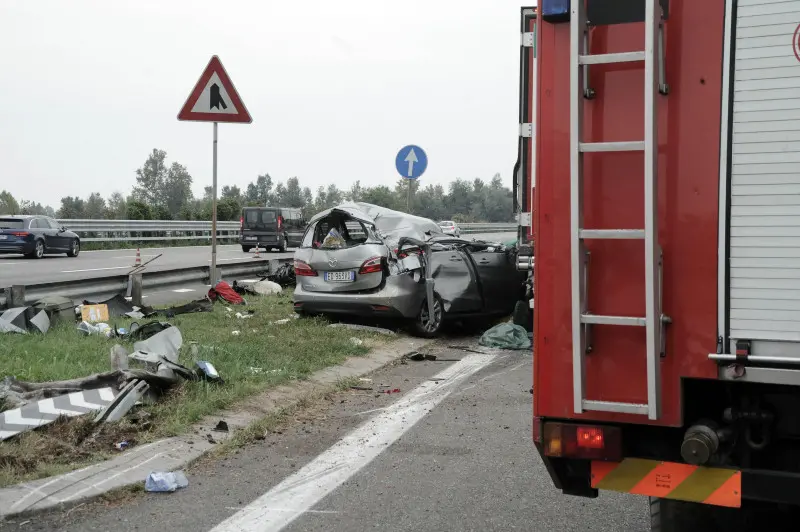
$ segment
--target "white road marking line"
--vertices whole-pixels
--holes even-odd
[[[133,297],[127,296],[123,299],[126,299],[127,301],[131,301]],[[149,296],[147,295],[142,295],[142,298],[146,298]]]
[[[117,267],[106,267],[100,268],[84,269],[74,270],[62,271],[59,273],[76,273],[107,270],[124,269],[132,269],[132,266],[119,266]]]
[[[323,514],[338,514],[342,512],[336,511],[314,510],[307,510],[306,513]],[[243,507],[225,507],[226,510],[241,510],[246,509]],[[272,509],[272,511],[294,512],[296,510],[286,509]]]
[[[181,293],[190,292],[194,292],[195,290],[196,289],[182,288],[180,289],[173,289],[172,292]]]
[[[364,423],[298,471],[285,479],[272,489],[214,528],[210,532],[271,532],[281,530],[306,512],[366,466],[419,421],[470,376],[495,360],[496,356],[470,354],[435,376],[444,380],[437,384],[430,381],[424,382],[379,414]]]

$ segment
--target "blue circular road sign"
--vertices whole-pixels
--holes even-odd
[[[410,179],[417,179],[423,174],[426,169],[428,162],[427,156],[424,150],[418,146],[414,145],[408,145],[401,149],[396,156],[396,168],[398,172],[403,178]]]

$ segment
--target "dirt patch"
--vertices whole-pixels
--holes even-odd
[[[31,431],[20,435],[13,445],[0,445],[0,482],[12,478],[16,480],[36,478],[41,476],[44,463],[48,471],[60,472],[73,469],[75,464],[86,464],[102,460],[122,451],[116,449],[115,444],[125,441],[132,447],[149,440],[151,427],[146,411],[140,410],[119,423],[95,425],[91,416],[75,418],[61,418],[37,431]]]

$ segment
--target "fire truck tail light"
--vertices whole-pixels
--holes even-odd
[[[543,443],[546,456],[597,460],[618,461],[622,459],[621,431],[619,427],[546,422],[543,429]]]

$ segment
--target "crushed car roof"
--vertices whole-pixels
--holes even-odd
[[[392,247],[396,246],[400,238],[405,237],[426,241],[433,236],[443,235],[440,227],[431,219],[416,216],[371,204],[362,202],[347,202],[319,213],[312,218],[309,223],[312,224],[336,212],[345,214],[359,221],[373,225],[380,234],[386,244]]]

